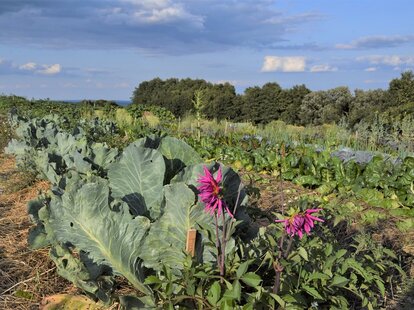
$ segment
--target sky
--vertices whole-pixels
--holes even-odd
[[[201,78],[214,83],[230,82],[240,94],[245,88],[276,81],[285,89],[302,83],[312,90],[321,90],[347,85],[351,90],[387,88],[390,80],[399,77],[402,72],[414,69],[414,0],[239,0],[4,0],[0,0],[0,94],[13,94],[27,97],[59,100],[72,99],[97,99],[126,100],[130,98],[134,89],[143,81],[155,78]]]

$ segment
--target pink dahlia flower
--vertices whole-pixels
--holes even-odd
[[[221,166],[218,170],[216,180],[212,175],[205,165],[204,168],[204,175],[200,175],[197,181],[200,185],[197,187],[201,200],[205,205],[205,211],[213,215],[216,210],[219,216],[223,211],[223,206],[229,215],[234,218],[233,214],[231,213],[224,200],[222,192],[223,190],[220,186],[222,179],[222,173]]]
[[[298,235],[300,239],[303,237],[303,232],[309,235],[311,230],[314,226],[314,221],[324,222],[325,221],[315,216],[311,215],[313,213],[318,212],[322,209],[308,209],[304,212],[295,214],[288,218],[283,220],[277,220],[274,222],[283,222],[285,225],[285,230],[287,234],[291,236]]]

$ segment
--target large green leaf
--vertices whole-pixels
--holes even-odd
[[[28,213],[31,220],[36,226],[30,228],[28,236],[28,244],[31,249],[37,249],[42,248],[49,245],[51,240],[50,240],[43,223],[40,217],[41,209],[45,209],[46,199],[40,195],[38,198],[29,202],[27,208]]]
[[[76,151],[72,151],[72,152],[63,156],[63,158],[68,169],[74,170],[81,173],[85,174],[91,171],[92,169],[92,165],[84,159],[84,157],[80,152]]]
[[[112,277],[103,275],[105,272],[105,266],[99,266],[91,262],[81,253],[79,258],[75,257],[67,247],[57,244],[50,249],[50,256],[56,265],[58,274],[73,283],[77,287],[82,289],[94,297],[106,302],[110,301],[112,289],[115,283]]]
[[[5,153],[7,154],[20,155],[24,155],[31,150],[31,147],[27,145],[24,141],[20,141],[13,139],[8,143],[8,144],[6,148],[5,149]]]
[[[61,197],[54,195],[50,202],[49,225],[54,232],[56,239],[61,242],[73,244],[79,250],[85,251],[96,264],[104,264],[112,268],[115,273],[125,276],[137,289],[147,294],[151,291],[143,283],[143,278],[139,257],[142,241],[150,225],[148,218],[138,216],[133,218],[130,214],[127,206],[123,203],[118,207],[118,211],[112,211],[109,204],[109,188],[104,180],[99,182],[85,184],[79,190],[74,186],[69,188]]]
[[[151,226],[150,232],[145,240],[140,256],[143,260],[146,267],[150,267],[157,270],[161,269],[162,263],[174,269],[182,269],[186,256],[185,251],[187,232],[189,228],[199,228],[199,226],[208,227],[214,227],[214,220],[212,216],[204,212],[203,208],[195,204],[196,200],[194,192],[183,183],[169,185],[164,186],[165,202],[164,214],[155,222]],[[196,248],[202,247],[203,234],[198,234]]]
[[[221,165],[222,171],[222,180],[221,185],[223,189],[224,199],[233,214],[235,209],[236,211],[234,215],[236,219],[240,221],[237,227],[239,236],[246,240],[254,238],[257,234],[258,230],[255,226],[251,225],[251,220],[246,211],[246,207],[248,202],[248,197],[241,182],[239,175],[230,168],[213,162],[209,164],[198,164],[189,166],[185,168],[172,179],[171,183],[182,182],[186,183],[191,188],[195,191],[197,186],[199,185],[198,180],[200,176],[204,174],[203,167],[206,166],[215,178],[217,175],[217,171]],[[199,202],[199,206],[203,207],[203,203]],[[231,218],[226,214],[227,221]]]
[[[167,136],[162,138],[157,150],[161,152],[165,159],[166,166],[166,170],[165,183],[169,183],[172,178],[180,171],[187,166],[204,162],[197,152],[191,147],[183,141],[176,138]]]
[[[53,155],[42,151],[37,151],[36,155],[33,156],[33,160],[36,166],[36,169],[39,173],[40,177],[46,179],[54,185],[58,184],[61,178],[61,176],[57,173],[58,169],[57,164],[58,166],[58,162],[62,162],[62,161],[55,158],[53,158]]]
[[[165,177],[164,184],[168,184],[173,177],[180,171],[187,166],[195,164],[202,163],[203,161],[199,154],[191,147],[183,141],[173,137],[166,136],[162,137],[157,137],[152,135],[140,139],[132,143],[137,146],[141,146],[146,148],[150,148],[158,150],[164,157],[165,162],[166,166],[166,173]]]
[[[112,193],[115,198],[120,198],[128,204],[134,214],[139,215],[145,215],[148,210],[152,218],[157,218],[161,212],[162,193],[165,170],[165,165],[163,157],[158,151],[140,146],[137,146],[132,144],[123,151],[122,155],[118,161],[110,165],[108,172],[108,176]]]
[[[87,143],[85,138],[78,139],[68,133],[60,132],[56,134],[55,139],[56,139],[54,148],[51,145],[50,149],[52,149],[54,153],[63,157],[64,155],[69,154],[76,150],[84,149],[86,147]]]
[[[247,196],[243,188],[240,177],[230,168],[221,165],[222,171],[222,180],[221,185],[223,189],[224,199],[227,203],[231,211],[234,211],[236,202],[238,202],[236,218],[240,219],[239,215],[241,216],[247,203]],[[206,166],[215,178],[220,165],[217,163],[211,163],[209,164],[197,164],[189,166],[182,170],[177,176],[173,178],[172,183],[179,182],[183,182],[195,189],[199,185],[198,180],[200,176],[204,174],[203,166]]]
[[[94,164],[95,164],[102,168],[107,169],[109,166],[115,159],[118,154],[118,152],[117,148],[108,148],[105,144],[101,143],[93,143],[91,146],[91,153],[90,158]]]

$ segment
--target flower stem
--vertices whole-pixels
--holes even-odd
[[[226,226],[225,215],[223,211],[222,214],[222,220],[223,224],[222,229],[222,240],[221,247],[222,245],[221,256],[221,269],[220,267],[221,276],[225,277],[224,276],[225,270],[225,257],[226,241]]]
[[[279,245],[279,251],[277,260],[274,262],[273,267],[275,271],[275,278],[274,282],[273,291],[274,294],[278,294],[280,287],[280,282],[281,274],[283,270],[283,266],[280,264],[280,260],[282,257],[287,258],[290,252],[293,241],[293,236],[291,236],[289,240],[288,245],[285,251],[283,251],[283,244],[285,233],[286,232],[284,232],[281,237]]]
[[[222,270],[221,260],[222,252],[220,246],[219,234],[218,223],[218,217],[216,211],[214,214],[215,223],[216,235],[216,240],[217,258],[217,264],[220,269],[220,275],[221,277],[223,273]],[[221,282],[223,281],[222,279]]]
[[[273,267],[275,271],[275,277],[273,289],[273,293],[277,295],[279,291],[280,287],[280,282],[281,274],[283,270],[283,268],[278,261],[276,262],[274,262]]]
[[[290,252],[293,241],[293,236],[291,236],[289,240],[289,242],[285,252],[284,253],[284,258],[287,258]]]
[[[274,261],[273,267],[275,271],[275,278],[274,282],[273,291],[274,294],[278,294],[280,286],[280,279],[283,268],[279,263],[283,255],[283,246],[286,233],[284,230],[281,237],[280,236],[278,257],[276,261],[275,263]]]

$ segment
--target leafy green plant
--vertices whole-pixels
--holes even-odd
[[[374,223],[372,207],[409,220],[411,215],[413,158],[392,164],[389,160],[376,157],[369,163],[359,163],[354,160],[344,161],[331,155],[329,150],[317,151],[314,147],[293,145],[282,147],[273,146],[256,137],[244,140],[240,137],[188,139],[195,148],[176,138],[165,136],[149,136],[130,143],[122,151],[94,141],[85,127],[78,127],[71,134],[62,128],[63,118],[51,117],[44,119],[25,120],[20,118],[12,118],[18,137],[9,144],[8,151],[16,155],[19,161],[50,181],[53,186],[50,192],[29,204],[28,212],[35,225],[30,231],[29,242],[32,248],[50,246],[50,255],[61,275],[74,283],[92,297],[110,303],[116,298],[124,307],[159,308],[256,309],[281,308],[297,309],[312,308],[378,308],[384,303],[390,287],[396,287],[404,275],[400,259],[393,251],[374,241],[367,233],[356,233],[345,238],[337,229],[351,212],[365,217],[366,223]],[[322,197],[314,196],[291,206],[293,210],[284,221],[285,225],[273,224],[256,230],[246,212],[248,198],[239,176],[232,169],[214,161],[206,164],[196,150],[206,158],[244,161],[254,169],[278,172],[281,177],[317,189]],[[298,239],[290,235],[311,232],[305,225],[306,217],[321,207],[325,224],[315,226],[311,235]],[[115,292],[117,277],[124,277],[136,289],[136,296],[117,296]],[[203,210],[211,195],[222,202],[221,222]],[[194,227],[198,231],[194,258],[186,253],[186,232]],[[112,124],[96,121],[89,128],[111,132]],[[208,195],[203,195],[202,183],[213,183]],[[219,208],[214,202],[206,209],[215,211]],[[342,208],[341,201],[345,196],[348,200]]]
[[[231,236],[236,230],[223,232],[223,227],[215,231],[212,217],[204,212],[197,201],[194,186],[202,168],[201,159],[188,145],[174,138],[166,137],[148,137],[132,143],[120,154],[99,143],[88,143],[83,135],[72,136],[52,126],[53,130],[45,141],[40,144],[40,135],[33,136],[33,131],[25,129],[22,138],[27,140],[25,151],[38,154],[33,163],[36,170],[43,173],[55,187],[44,200],[32,203],[29,211],[37,226],[31,230],[29,240],[33,248],[51,245],[53,249],[52,254],[61,274],[78,284],[90,294],[108,296],[109,292],[95,289],[102,276],[122,275],[138,290],[152,298],[152,292],[144,282],[145,276],[159,269],[162,263],[176,272],[182,272],[186,258],[185,249],[185,240],[187,229],[198,228],[197,249],[197,261],[210,262],[217,256],[216,248],[208,241],[210,236],[227,234],[229,248],[235,247],[235,241]],[[240,179],[232,170],[213,163],[209,165],[209,169],[223,170],[223,183],[227,189],[225,199],[229,205],[240,204],[239,210],[234,216],[240,220],[247,215],[243,211],[247,197],[243,192],[239,203],[237,198]],[[62,257],[73,262],[70,268],[61,262]],[[86,253],[79,257],[73,256],[74,252]],[[90,281],[89,287],[82,281]]]

